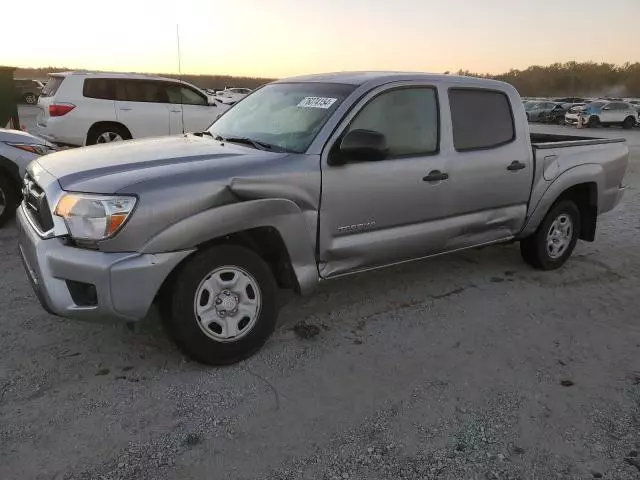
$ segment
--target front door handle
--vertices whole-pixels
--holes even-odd
[[[423,177],[423,181],[432,182],[436,182],[440,181],[447,180],[449,177],[447,173],[440,172],[439,170],[434,170],[430,172],[427,176]]]
[[[171,113],[181,113],[181,110],[170,110]]]
[[[517,171],[526,168],[526,165],[516,160],[517,161],[513,161],[507,168],[507,170],[512,171]]]

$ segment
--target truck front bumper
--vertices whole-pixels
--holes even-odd
[[[131,321],[142,319],[147,313],[162,284],[170,273],[192,250],[158,254],[120,253],[107,253],[83,249],[68,245],[62,237],[43,238],[33,229],[21,205],[17,212],[20,254],[31,285],[43,307],[50,313],[64,317],[93,321],[108,321],[112,320]]]

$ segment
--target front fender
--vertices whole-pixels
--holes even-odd
[[[155,236],[141,248],[141,253],[157,253],[190,249],[208,241],[246,230],[259,227],[272,227],[278,231],[286,246],[292,266],[303,294],[311,290],[318,282],[318,272],[314,254],[315,240],[307,226],[308,222],[304,214],[294,202],[284,199],[262,199],[231,204],[213,208],[184,219],[170,226]]]
[[[533,234],[537,229],[540,224],[551,207],[565,191],[577,185],[585,183],[596,183],[598,194],[598,202],[601,202],[601,192],[603,191],[605,181],[603,167],[598,164],[583,164],[571,168],[565,171],[549,184],[542,184],[533,189],[529,212],[528,219],[519,237],[523,238]]]

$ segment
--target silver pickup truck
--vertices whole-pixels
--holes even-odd
[[[578,239],[594,241],[598,215],[614,208],[621,199],[623,177],[628,165],[628,149],[623,140],[530,134],[521,100],[515,89],[506,83],[466,77],[378,72],[317,75],[277,81],[255,91],[223,115],[205,132],[70,150],[42,157],[30,165],[25,179],[24,200],[18,211],[20,251],[31,283],[45,310],[67,318],[139,320],[157,303],[169,333],[185,353],[207,364],[228,364],[249,356],[263,345],[276,325],[279,288],[289,288],[306,295],[321,281],[409,261],[490,244],[519,241],[524,259],[537,269],[550,270],[560,267],[570,256]]]

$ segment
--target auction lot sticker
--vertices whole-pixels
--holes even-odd
[[[303,108],[314,108],[329,109],[337,99],[336,98],[322,97],[306,97],[300,101],[300,103],[296,106]]]

